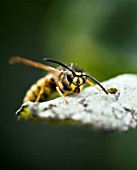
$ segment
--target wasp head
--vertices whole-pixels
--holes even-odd
[[[82,89],[86,81],[86,77],[83,73],[82,71],[77,71],[73,70],[73,72],[67,72],[66,76],[67,82],[68,80],[69,85],[73,92],[78,94]]]

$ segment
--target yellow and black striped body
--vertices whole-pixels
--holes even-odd
[[[25,102],[30,101],[35,102],[43,85],[43,83],[45,87],[44,88],[44,92],[40,97],[39,102],[43,102],[49,100],[47,99],[56,92],[56,83],[57,79],[56,75],[52,74],[48,74],[48,75],[40,79],[34,84],[33,84],[27,92],[24,98],[23,102]]]
[[[77,90],[77,85],[75,85],[67,80],[67,77],[69,73],[71,76],[71,73],[65,70],[63,70],[58,76],[54,74],[49,74],[46,76],[40,79],[34,84],[32,85],[26,94],[26,96],[24,98],[24,102],[30,101],[35,102],[37,101],[37,98],[39,94],[42,87],[44,86],[44,91],[41,96],[40,94],[40,100],[39,98],[38,102],[43,102],[49,100],[54,93],[57,92],[56,86],[57,87],[59,87],[59,89],[64,96],[74,93],[78,93],[82,90],[84,82],[83,84],[82,79],[79,79],[82,81],[78,82],[82,84],[79,88],[79,90]],[[76,72],[76,73],[78,76],[82,74],[81,72]],[[73,79],[75,84],[77,79]],[[75,90],[76,88],[76,92]]]

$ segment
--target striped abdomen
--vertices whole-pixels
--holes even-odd
[[[25,97],[24,98],[23,102],[25,102],[30,101],[35,102],[37,98],[42,87],[44,86],[44,91],[39,100],[39,102],[43,102],[47,100],[48,100],[49,97],[55,92],[56,92],[56,77],[50,74],[48,75],[47,76],[40,79],[33,85],[30,88],[27,92]]]

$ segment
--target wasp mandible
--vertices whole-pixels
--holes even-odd
[[[74,67],[72,63],[70,66],[68,66],[58,61],[52,59],[46,58],[44,58],[44,60],[50,62],[58,64],[60,67],[56,69],[52,67],[36,62],[23,58],[17,56],[13,56],[10,60],[10,64],[21,63],[38,68],[51,72],[44,77],[40,79],[34,84],[33,84],[27,92],[24,98],[23,102],[31,101],[34,102],[43,102],[47,100],[54,92],[58,92],[60,96],[64,99],[65,103],[68,103],[67,99],[65,97],[66,95],[74,93],[78,94],[83,88],[85,84],[86,83],[97,88],[94,83],[87,79],[89,78],[101,87],[102,91],[103,90],[107,95],[108,93],[104,87],[100,84],[100,82],[93,77],[84,72],[81,68]]]

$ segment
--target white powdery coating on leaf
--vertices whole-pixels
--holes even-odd
[[[35,105],[35,117],[46,120],[46,119],[50,118],[63,121],[68,119],[81,122],[81,124],[86,124],[103,130],[112,131],[118,130],[121,131],[126,131],[131,128],[135,128],[137,125],[137,75],[125,74],[126,75],[121,75],[107,81],[101,84],[106,88],[117,88],[118,92],[115,94],[110,94],[106,95],[103,91],[99,91],[93,87],[89,87],[85,89],[77,96],[73,95],[65,97],[69,102],[69,104],[65,104],[63,98],[58,98],[47,102],[36,104],[29,101],[29,108],[33,116],[33,109]]]

